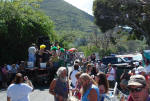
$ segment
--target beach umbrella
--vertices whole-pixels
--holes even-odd
[[[76,51],[78,49],[74,48],[71,48],[67,51]]]

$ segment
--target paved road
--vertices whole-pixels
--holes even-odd
[[[54,101],[53,95],[49,94],[49,89],[48,88],[50,87],[46,86],[48,87],[42,87],[44,86],[40,87],[39,87],[34,90],[34,92],[33,92],[29,95],[30,99],[30,101]],[[7,99],[6,90],[0,90],[0,101],[7,101]],[[121,101],[116,98],[111,98],[111,100],[109,101]],[[69,73],[72,69],[72,67],[67,68],[69,69]]]
[[[48,88],[50,87],[38,87],[38,89],[35,89],[34,92],[33,91],[30,95],[30,101],[54,101],[53,95],[49,94],[49,89]],[[7,101],[7,99],[6,90],[0,90],[0,101]],[[72,69],[72,67],[67,68],[69,69],[69,73]]]
[[[34,92],[33,91],[30,95],[30,101],[54,101],[54,99],[52,95],[50,93],[49,95],[48,89],[35,89]],[[7,101],[7,97],[5,89],[4,91],[0,91],[0,101]]]

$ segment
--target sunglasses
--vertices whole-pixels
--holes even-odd
[[[133,93],[134,92],[141,92],[144,87],[140,87],[138,88],[129,88],[129,91]]]

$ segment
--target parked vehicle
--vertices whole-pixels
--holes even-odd
[[[120,57],[112,56],[107,56],[103,58],[102,59],[103,64],[108,65],[109,63],[114,64],[123,64],[127,65],[131,62],[129,62]]]
[[[121,55],[117,55],[117,57],[123,58],[125,60],[129,62],[132,62],[130,61],[135,62],[139,62],[143,60],[142,55],[141,53],[135,53],[133,54],[129,54]]]

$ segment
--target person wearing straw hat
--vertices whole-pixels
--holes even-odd
[[[128,101],[150,101],[150,97],[148,91],[147,85],[146,84],[146,80],[144,76],[140,75],[135,75],[131,76],[129,81],[128,84],[128,88],[130,92],[130,95]]]

